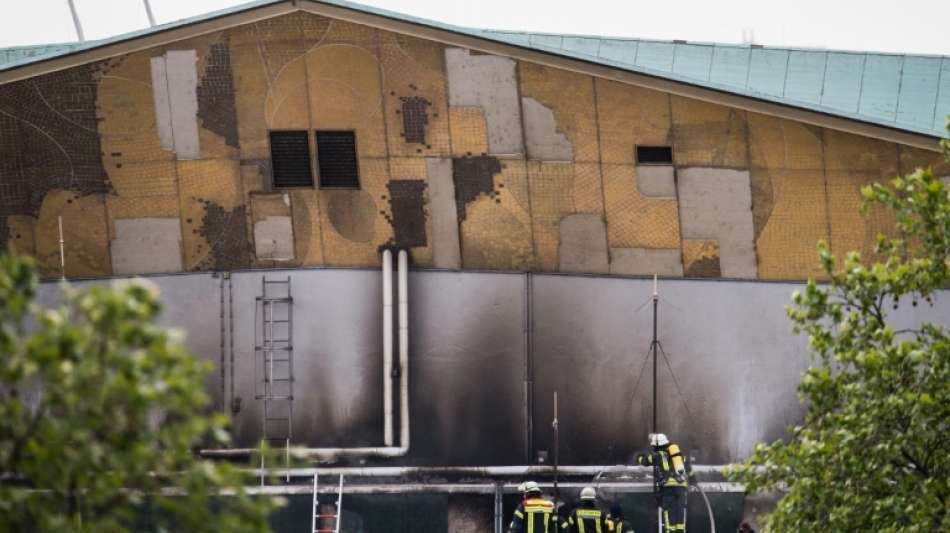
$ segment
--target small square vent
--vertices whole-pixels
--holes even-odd
[[[636,146],[636,152],[637,164],[644,165],[669,165],[673,164],[673,160],[672,147],[668,146]]]

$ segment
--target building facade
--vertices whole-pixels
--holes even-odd
[[[866,135],[735,106],[582,72],[580,68],[502,55],[311,12],[296,11],[244,21],[149,48],[145,42],[135,50],[34,75],[10,70],[0,89],[0,240],[10,249],[36,256],[44,276],[60,276],[58,217],[63,220],[66,276],[77,277],[275,267],[378,265],[382,248],[410,249],[413,266],[454,269],[791,280],[821,276],[814,244],[824,238],[836,252],[871,252],[877,235],[892,222],[880,213],[860,214],[860,187],[930,164],[950,175],[938,152],[936,139],[902,143],[885,129]]]

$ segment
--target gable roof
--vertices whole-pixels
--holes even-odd
[[[342,0],[257,0],[245,4],[96,41],[0,49],[0,84],[23,78],[231,27],[296,11],[306,11],[415,34],[444,42],[583,72],[695,98],[938,151],[934,138],[945,137],[944,119],[950,112],[950,57],[816,50],[615,38],[490,30],[460,27]]]

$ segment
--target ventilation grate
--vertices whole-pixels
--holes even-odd
[[[313,187],[313,181],[310,157],[309,137],[307,131],[270,131],[271,156],[274,184],[275,188],[300,187]]]
[[[320,187],[331,188],[359,188],[358,167],[356,148],[355,133],[351,131],[317,131],[316,136],[320,183]]]

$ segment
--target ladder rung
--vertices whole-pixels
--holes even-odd
[[[289,284],[291,280],[266,280],[265,278],[264,283],[267,284]]]
[[[267,297],[259,296],[255,298],[258,301],[269,303],[273,302],[284,303],[291,303],[294,299],[291,297]]]
[[[283,320],[285,319],[277,320],[266,320],[265,318],[265,323],[275,323],[273,324],[282,323],[288,323],[291,321],[289,320]]]
[[[293,396],[291,395],[270,396],[262,395],[256,395],[254,399],[262,399],[266,401],[289,401],[293,400]]]
[[[274,347],[261,347],[259,346],[254,348],[257,351],[290,351],[293,349],[292,346]],[[277,342],[290,342],[288,341],[274,341]]]
[[[337,518],[337,515],[331,514],[315,514],[317,515],[313,515],[317,518]]]

